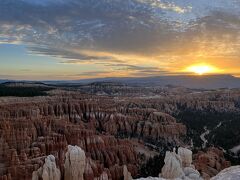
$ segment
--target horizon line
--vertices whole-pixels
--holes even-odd
[[[135,78],[146,78],[163,77],[199,77],[197,78],[205,77],[222,76],[227,76],[235,78],[240,79],[240,76],[235,75],[231,74],[205,74],[201,75],[195,74],[183,74],[181,75],[163,75],[145,76],[125,76],[113,77],[115,76],[109,77],[96,77],[91,78],[67,79],[51,79],[47,80],[41,79],[43,80],[25,79],[18,79],[4,78],[0,78],[0,81],[4,81],[8,82],[12,81],[21,82],[38,82],[57,81],[78,81],[91,80],[110,79],[114,79]]]

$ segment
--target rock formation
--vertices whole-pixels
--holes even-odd
[[[177,154],[176,154],[175,150],[172,152],[167,151],[165,157],[164,161],[165,165],[163,167],[160,175],[158,176],[168,179],[174,179],[179,177],[180,178],[184,176],[183,170],[182,167],[182,161],[179,155]]]
[[[227,168],[223,170],[216,176],[210,179],[213,180],[236,180],[240,179],[240,166],[234,166]]]
[[[200,174],[194,167],[190,162],[192,162],[192,153],[190,150],[183,148],[179,148],[178,150],[178,154],[176,154],[175,150],[175,148],[173,152],[166,152],[165,161],[164,159],[165,164],[163,168],[159,178],[157,177],[140,178],[136,180],[170,180],[168,179],[177,180],[201,180],[205,179],[216,180],[236,180],[240,179],[240,166],[234,166],[227,168],[223,170],[218,174],[210,179],[211,178],[205,177],[201,177]],[[208,151],[217,151],[217,150],[213,148]]]
[[[67,180],[83,180],[83,176],[86,162],[86,158],[85,153],[81,148],[77,146],[73,146],[69,145],[68,147],[68,151],[67,151],[65,156],[64,171],[64,179]]]
[[[56,167],[61,171],[61,177],[71,176],[75,174],[82,177],[86,180],[103,179],[101,180],[109,179],[118,180],[123,178],[125,174],[129,174],[124,171],[124,164],[133,177],[137,176],[142,163],[148,159],[142,156],[146,154],[150,157],[152,152],[164,152],[172,147],[184,145],[183,141],[187,131],[186,126],[178,122],[171,114],[179,112],[182,109],[207,109],[219,111],[235,111],[238,94],[233,95],[231,101],[227,104],[226,99],[215,94],[208,93],[204,93],[201,98],[193,94],[189,97],[176,95],[176,92],[171,92],[174,98],[165,97],[169,92],[164,93],[158,98],[140,98],[135,96],[118,98],[106,97],[83,94],[76,92],[55,91],[51,93],[51,96],[42,97],[20,98],[9,97],[0,99],[0,180],[28,180],[32,179],[32,173],[35,172],[35,177],[41,177],[41,171],[37,172],[45,163],[45,158],[52,154],[55,158]],[[191,152],[185,149],[179,148],[177,154],[169,153],[163,173],[167,178],[174,174],[169,174],[167,170],[174,172],[178,175],[182,174],[187,177],[192,174],[197,174],[192,166]],[[200,154],[193,159],[197,170],[213,176],[229,164],[218,155],[213,155],[217,160],[207,158]],[[80,173],[71,169],[76,169],[71,166],[79,166],[77,159],[81,149],[76,149],[75,145],[81,148],[85,153],[85,168]],[[209,98],[214,99],[214,101],[209,101]],[[83,162],[80,166],[84,167]],[[73,152],[69,149],[75,149]],[[71,161],[75,162],[70,164]]]
[[[192,163],[192,151],[188,149],[180,147],[179,149],[178,147],[178,154],[180,157],[182,161],[182,166],[185,167],[190,167]]]
[[[231,164],[229,161],[225,160],[223,152],[220,149],[212,147],[207,149],[206,152],[200,151],[196,154],[194,156],[194,161],[193,163],[198,171],[201,172],[202,177],[204,177],[204,179],[209,179],[214,176],[215,176],[222,170],[230,166]]]
[[[109,180],[108,175],[106,172],[103,172],[100,177],[99,180]]]
[[[191,157],[188,157],[189,153],[191,156],[190,150],[184,148],[180,148],[180,154],[176,154],[175,148],[173,152],[166,152],[165,160],[165,165],[162,169],[162,172],[159,179],[176,179],[201,180],[200,173],[196,170],[194,168],[190,163],[190,167],[183,167],[181,162],[188,162],[187,163],[191,162]],[[64,168],[62,174],[64,174],[64,180],[82,180],[95,179],[90,160],[87,164],[86,159],[85,152],[81,148],[77,146],[73,146],[69,145],[65,157],[65,161]],[[53,155],[49,155],[45,160],[43,167],[40,167],[38,170],[33,172],[32,180],[37,180],[41,179],[46,180],[60,180],[61,173],[59,169],[58,169],[56,165],[55,158]],[[124,180],[132,180],[132,176],[125,164],[122,171],[120,171]],[[108,180],[108,174],[104,171],[97,179],[104,180]],[[119,179],[120,175],[119,175],[112,179]],[[87,176],[84,178],[83,173]]]
[[[62,92],[58,94],[55,91],[52,96],[24,98],[0,98],[0,153],[1,167],[0,176],[10,178],[13,180],[28,180],[32,179],[32,173],[44,165],[44,159],[51,154],[56,158],[56,164],[62,172],[65,167],[65,155],[68,145],[76,145],[85,151],[87,167],[84,172],[84,177],[100,178],[106,178],[106,174],[113,179],[121,179],[123,176],[123,165],[126,165],[133,176],[137,175],[138,169],[141,165],[139,151],[136,151],[138,144],[144,147],[145,143],[157,142],[166,146],[170,144],[176,145],[181,143],[181,137],[185,136],[186,132],[186,127],[182,124],[176,122],[175,118],[165,113],[158,112],[156,109],[139,108],[135,109],[120,109],[120,105],[113,99],[106,97],[93,97],[89,95],[77,93],[68,93]],[[130,138],[134,138],[134,142]]]
[[[128,170],[126,164],[125,166],[124,164],[123,169],[124,180],[132,180],[132,178],[131,174]]]
[[[200,174],[194,167],[191,163],[192,161],[192,152],[189,150],[185,148],[179,148],[178,153],[177,155],[174,148],[173,152],[166,152],[165,158],[164,160],[165,164],[163,168],[162,169],[161,174],[159,175],[161,178],[170,179],[184,179],[189,178],[187,179],[201,180]]]
[[[39,168],[38,170],[33,172],[32,179],[33,180],[41,180],[39,179],[46,180],[60,180],[61,178],[61,173],[59,169],[58,169],[56,165],[55,158],[53,155],[49,155],[46,159],[45,157],[45,162],[43,166],[44,167]]]

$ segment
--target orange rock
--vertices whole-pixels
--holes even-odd
[[[206,152],[199,151],[198,153],[194,155],[194,164],[196,168],[200,173],[201,171],[202,176],[206,178],[206,179],[210,179],[207,177],[212,177],[222,170],[232,165],[231,164],[229,161],[225,160],[224,156],[223,151],[217,148],[211,147],[213,148],[208,148]]]

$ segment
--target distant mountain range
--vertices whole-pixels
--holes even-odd
[[[63,85],[83,85],[92,83],[97,82],[115,82],[120,83],[131,86],[146,86],[150,87],[163,86],[169,86],[167,85],[176,86],[182,86],[187,88],[196,89],[209,89],[230,88],[240,88],[240,78],[235,77],[230,75],[209,75],[205,76],[166,76],[144,77],[140,77],[118,78],[108,78],[86,79],[81,80],[57,81],[41,81],[46,84]],[[0,83],[6,82],[8,80],[0,80]]]
[[[0,79],[0,84],[8,82],[11,82],[11,80],[4,79]]]

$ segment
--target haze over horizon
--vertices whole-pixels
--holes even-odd
[[[118,0],[1,0],[0,8],[0,79],[43,80],[67,80],[109,77],[135,77],[181,75],[194,75],[229,74],[240,78],[240,2],[236,0],[215,0],[210,2],[206,0],[128,0],[124,1]]]

